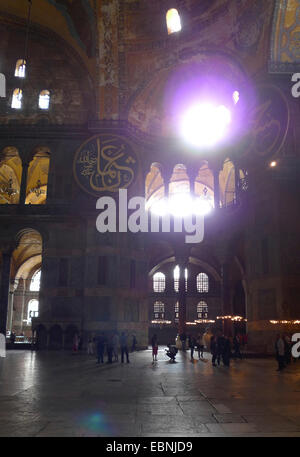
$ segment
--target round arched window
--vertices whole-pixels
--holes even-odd
[[[41,270],[38,270],[33,276],[31,280],[30,289],[30,291],[37,292],[40,290],[40,284]]]
[[[165,276],[162,272],[158,272],[153,275],[153,288],[154,292],[156,292],[160,293],[165,291]]]

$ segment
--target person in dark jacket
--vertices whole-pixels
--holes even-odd
[[[110,364],[114,361],[112,360],[113,356],[113,335],[111,332],[108,336],[107,341],[107,354],[108,358],[107,363]]]
[[[152,337],[151,342],[152,350],[152,354],[153,362],[156,361],[157,361],[158,347],[158,339],[156,334],[155,333]]]
[[[191,356],[191,360],[195,359],[194,358],[193,356],[194,354],[194,350],[196,345],[196,341],[194,337],[190,335],[188,337],[188,345],[190,349]]]
[[[186,335],[187,334],[183,333],[180,335],[180,339],[182,344],[182,350],[185,351],[186,349]]]
[[[106,341],[103,333],[103,331],[97,339],[97,353],[98,363],[104,363],[104,355],[105,345]]]
[[[225,339],[223,335],[221,333],[217,338],[217,362],[219,366],[220,364],[221,357],[223,357],[224,351]]]
[[[136,351],[137,341],[136,337],[133,333],[132,338],[132,345],[131,350],[132,352]]]
[[[217,341],[215,336],[212,336],[210,342],[210,348],[212,356],[212,365],[215,366],[216,366],[216,362],[218,354],[217,345]]]
[[[127,341],[127,337],[125,333],[126,332],[122,332],[120,339],[121,355],[121,363],[124,363],[124,354],[125,354],[127,359],[127,363],[129,363],[128,345]]]
[[[242,356],[240,350],[240,343],[239,336],[236,334],[233,339],[233,343],[234,355],[235,358],[240,357],[238,358],[242,359]]]
[[[225,337],[224,339],[224,343],[222,356],[223,364],[228,367],[230,366],[231,350],[231,345],[230,341],[228,337]]]

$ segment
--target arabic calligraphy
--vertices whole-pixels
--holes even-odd
[[[137,172],[138,166],[137,157],[128,141],[118,135],[103,134],[92,138],[83,144],[77,152],[74,161],[74,174],[79,185],[87,192],[97,195],[102,192],[115,192],[122,188],[128,188],[133,182]]]
[[[287,132],[289,124],[289,112],[287,104],[281,92],[271,86],[261,86],[259,97],[260,102],[253,110],[251,113],[252,122],[250,146],[248,152],[265,157],[270,157],[278,152],[281,148],[284,142]]]

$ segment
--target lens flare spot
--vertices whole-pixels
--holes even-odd
[[[221,140],[227,134],[228,127],[231,122],[231,114],[228,108],[223,105],[215,106],[208,103],[201,103],[193,106],[183,115],[181,131],[183,138],[188,142],[196,146],[200,146],[209,147],[213,146]]]

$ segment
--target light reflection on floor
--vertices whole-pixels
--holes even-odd
[[[229,369],[223,366],[212,368],[210,355],[206,353],[204,359],[191,361],[188,353],[179,353],[176,364],[169,363],[162,347],[158,355],[158,362],[152,363],[151,350],[130,354],[130,364],[97,365],[95,358],[85,354],[73,355],[67,352],[54,352],[8,351],[6,359],[0,359],[0,436],[288,436],[300,436],[300,362],[293,364],[283,373],[276,372],[276,361],[272,359],[257,359],[233,361]]]

